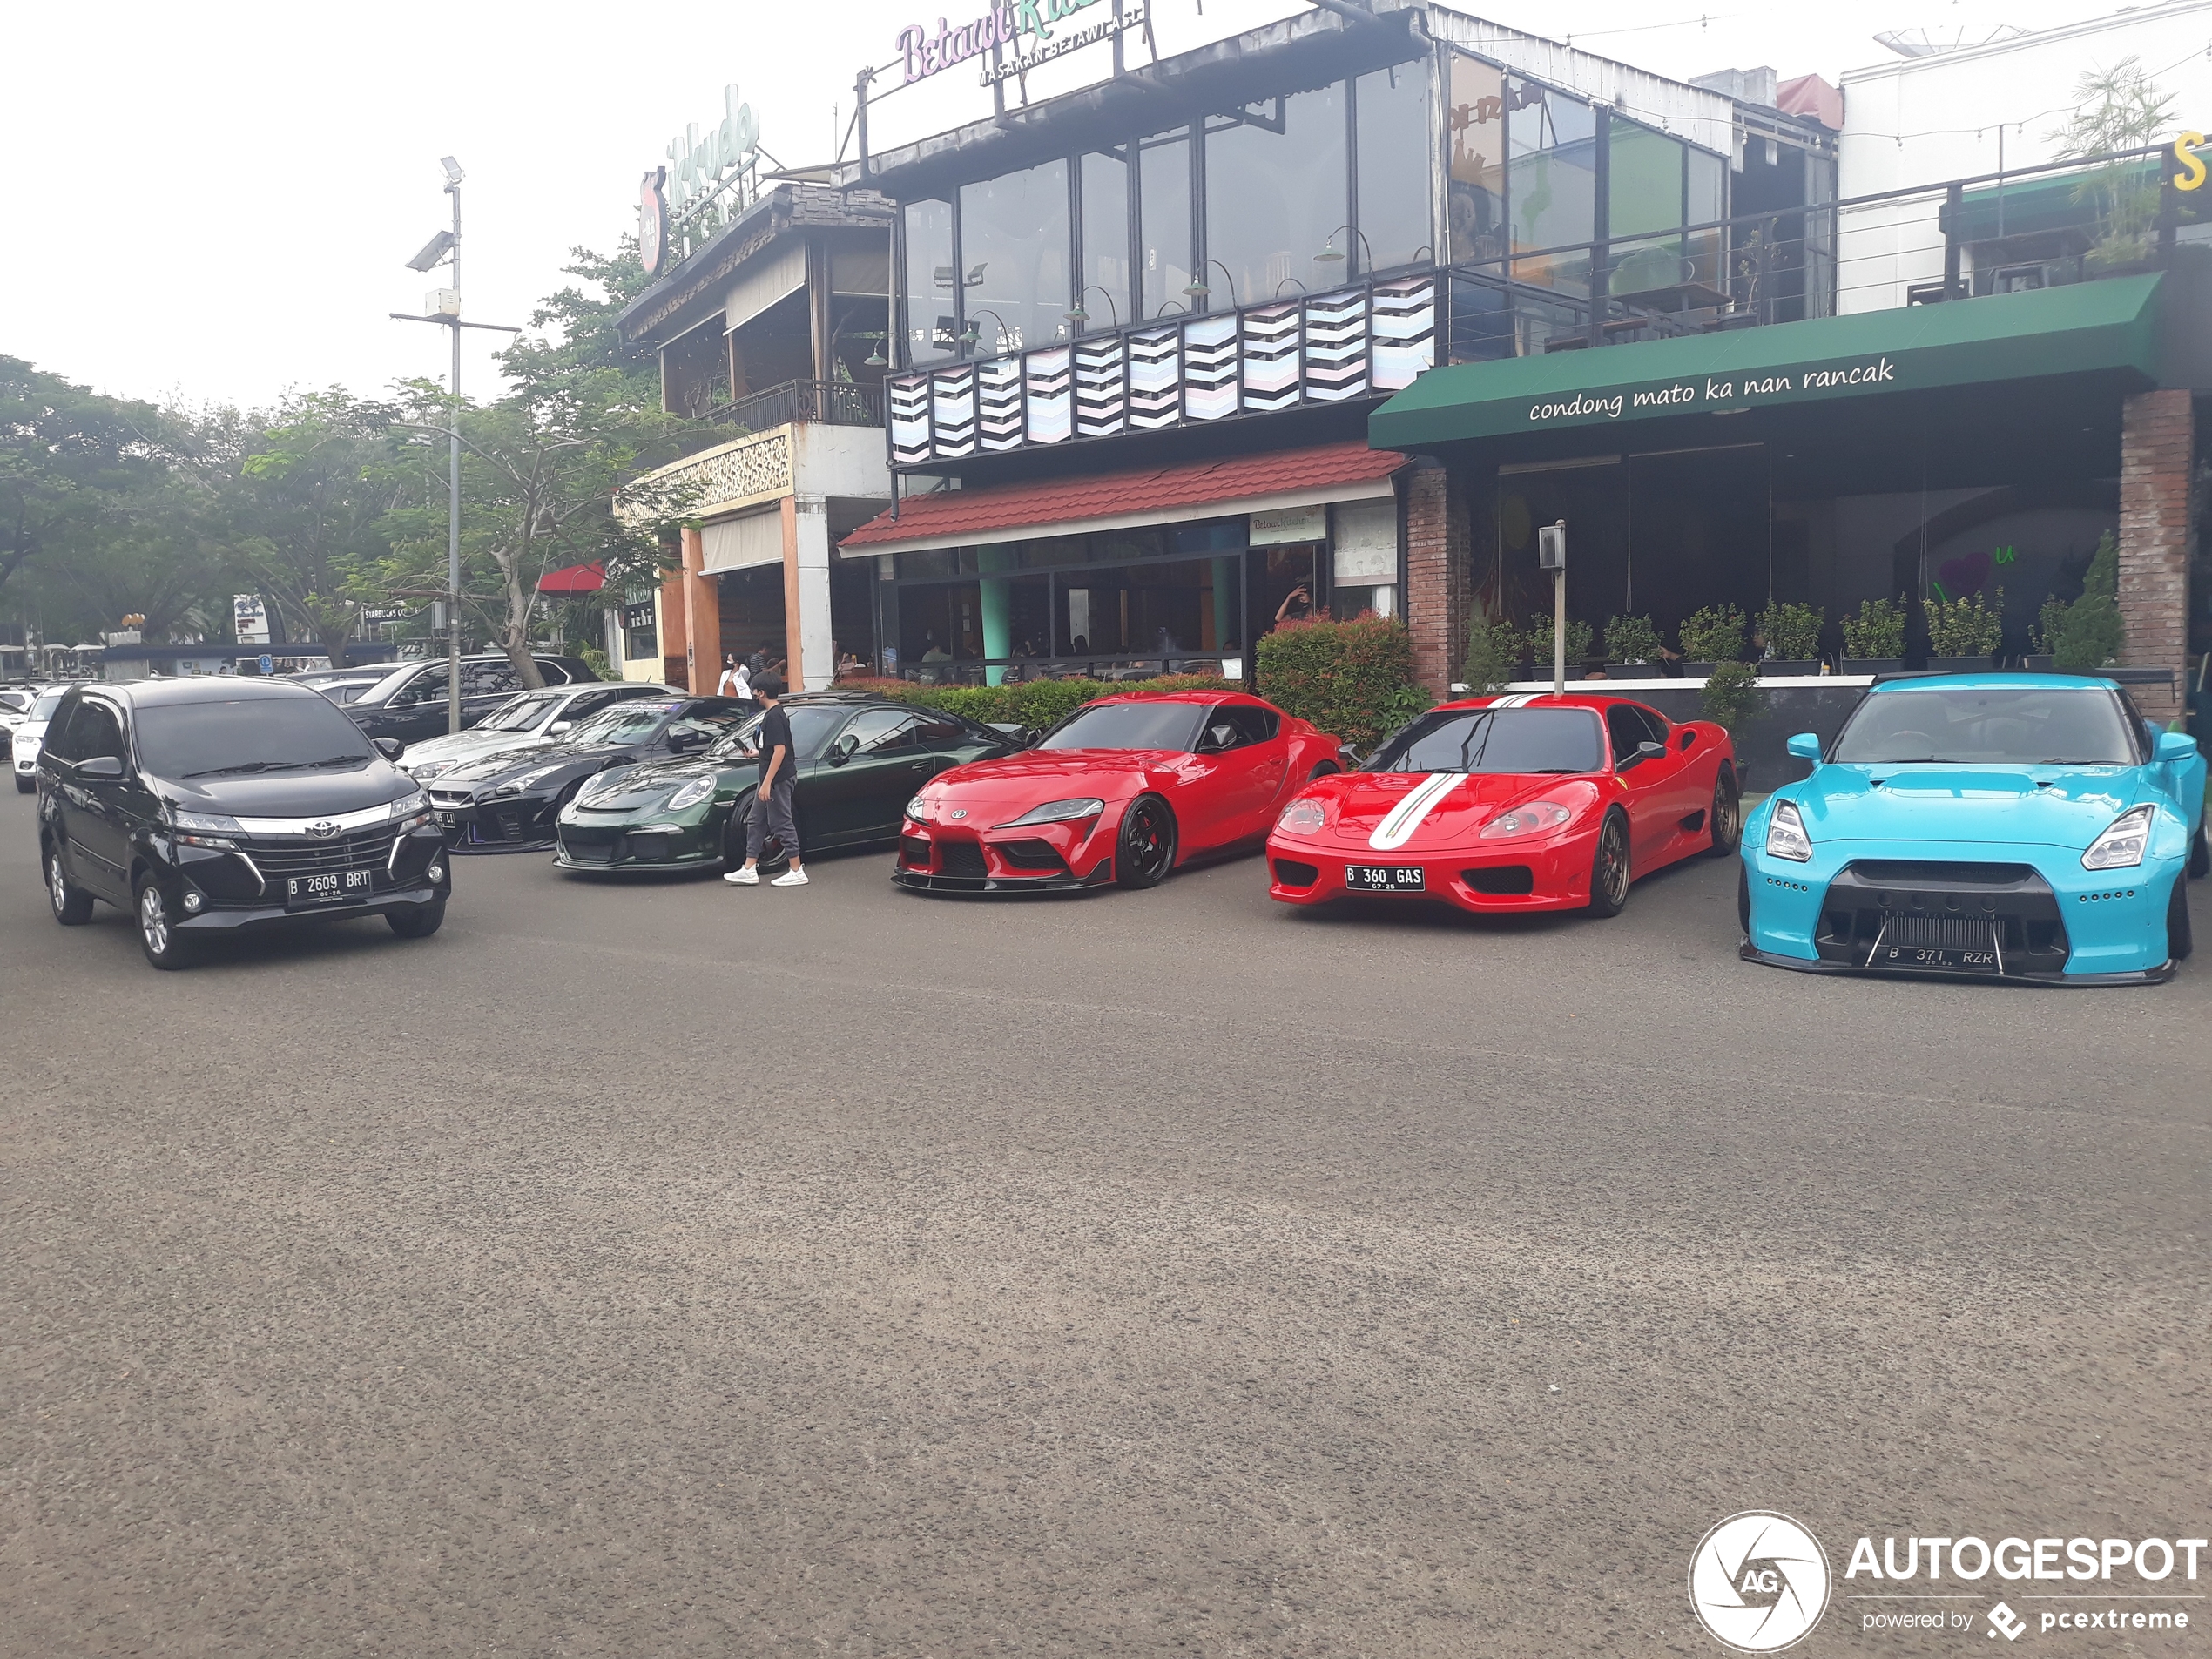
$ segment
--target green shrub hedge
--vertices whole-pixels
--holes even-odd
[[[1019,724],[1042,732],[1082,705],[1099,697],[1132,692],[1232,689],[1217,675],[1183,675],[1121,683],[1083,679],[1037,680],[993,687],[927,685],[903,680],[860,679],[840,682],[840,688],[862,689],[894,701],[953,712],[987,724]]]
[[[1347,621],[1318,619],[1285,623],[1258,642],[1257,658],[1260,693],[1289,713],[1304,719],[1358,749],[1365,750],[1432,705],[1433,699],[1415,682],[1410,635],[1402,620],[1366,615]]]

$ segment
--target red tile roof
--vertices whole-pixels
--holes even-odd
[[[849,551],[893,551],[898,545],[957,539],[991,540],[1076,523],[1188,507],[1229,509],[1235,503],[1384,479],[1405,464],[1406,456],[1354,441],[1254,455],[908,496],[900,502],[896,520],[887,511],[852,532],[840,544]]]

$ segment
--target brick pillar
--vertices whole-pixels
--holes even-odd
[[[2170,669],[2178,685],[2186,669],[2194,429],[2191,395],[2188,390],[2157,390],[2128,396],[2123,402],[2117,601],[2124,624],[2123,665]],[[2146,717],[2161,723],[2179,718],[2182,705],[2174,688],[2136,685],[2128,690]]]
[[[695,695],[711,694],[718,683],[721,664],[719,592],[717,579],[704,573],[704,548],[701,532],[687,527],[680,531],[684,570],[681,577],[684,603],[682,627],[685,655],[685,687]]]
[[[1464,652],[1467,543],[1466,504],[1444,463],[1429,457],[1418,457],[1405,475],[1406,562],[1406,617],[1412,639],[1416,679],[1435,695],[1443,697],[1458,673]]]

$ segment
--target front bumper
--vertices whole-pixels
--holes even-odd
[[[195,934],[243,933],[419,909],[447,900],[452,891],[451,872],[442,840],[427,828],[399,838],[385,838],[381,857],[374,848],[354,857],[346,846],[291,841],[247,841],[236,853],[178,846],[165,880],[179,927]],[[348,868],[368,870],[373,885],[362,900],[297,910],[287,908],[283,898],[287,874],[324,873]],[[202,907],[192,909],[189,896],[197,896]]]
[[[1113,836],[1098,829],[1103,819],[1066,825],[1035,826],[988,833],[903,822],[893,872],[894,885],[918,892],[1005,894],[1079,890],[1108,885],[1113,879]]]
[[[2167,909],[2175,881],[2184,880],[2186,859],[2150,857],[2132,870],[2094,872],[2080,867],[2079,853],[2063,847],[1984,843],[1815,842],[1813,860],[1801,865],[1765,855],[1764,813],[1753,834],[1747,830],[1743,855],[1749,903],[1743,959],[1804,971],[1991,979],[2071,986],[2160,982],[2172,976],[2166,932]],[[1998,960],[1998,972],[1914,966],[1912,953],[1923,946],[1986,948]]]
[[[590,826],[563,822],[558,825],[554,862],[559,869],[595,873],[648,873],[719,864],[723,856],[720,838],[703,826],[654,822]]]
[[[431,797],[450,849],[459,854],[541,851],[556,844],[557,804],[552,798],[520,795],[458,802],[441,801],[434,787]]]
[[[1347,898],[1400,898],[1445,902],[1479,914],[1524,914],[1586,908],[1595,850],[1595,827],[1576,823],[1554,837],[1480,842],[1467,850],[1380,853],[1276,833],[1266,842],[1271,897],[1287,904],[1314,905]],[[1420,867],[1424,873],[1424,891],[1384,894],[1346,886],[1346,865]]]

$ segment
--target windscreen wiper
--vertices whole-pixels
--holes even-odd
[[[252,773],[274,769],[278,763],[257,760],[231,765],[199,770],[180,773],[179,777],[185,779],[208,776]]]

